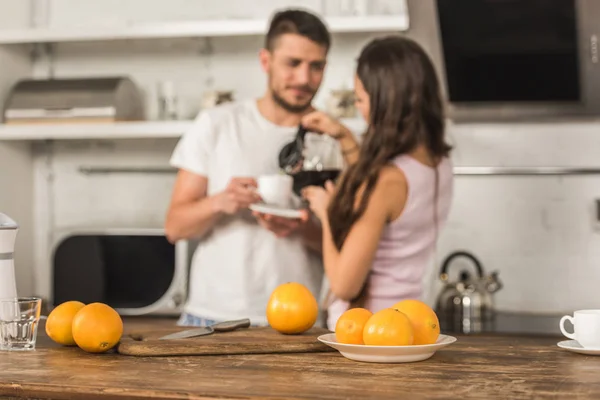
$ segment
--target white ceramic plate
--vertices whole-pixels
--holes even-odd
[[[585,348],[580,345],[576,340],[566,340],[558,343],[558,347],[577,353],[589,355],[600,355],[600,348]]]
[[[302,217],[304,209],[296,208],[288,208],[272,205],[261,203],[256,203],[249,206],[250,210],[265,214],[277,216],[285,218],[296,219]]]
[[[334,332],[317,337],[319,341],[336,349],[345,357],[352,360],[365,362],[384,363],[404,363],[422,361],[427,359],[434,355],[434,353],[442,348],[454,343],[457,339],[451,336],[441,334],[435,344],[425,345],[397,346],[376,346],[345,344],[338,343]]]

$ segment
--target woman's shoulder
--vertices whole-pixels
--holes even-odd
[[[378,186],[384,188],[391,185],[395,185],[406,186],[407,180],[405,173],[402,169],[390,164],[385,166],[380,170],[378,180]]]
[[[400,200],[406,198],[408,191],[408,183],[405,175],[403,171],[391,165],[386,165],[380,170],[377,182],[374,188],[374,197],[379,199],[378,203],[395,204]]]

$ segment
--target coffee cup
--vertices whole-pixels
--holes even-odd
[[[292,176],[280,174],[274,174],[270,175],[263,175],[258,177],[257,182],[258,186],[257,191],[261,198],[266,204],[284,207],[289,206],[291,202],[293,182]]]
[[[575,311],[573,317],[568,315],[562,317],[559,326],[562,334],[568,338],[576,340],[583,348],[596,348],[600,349],[600,309],[595,310],[581,310]],[[572,333],[566,331],[564,324],[567,320],[573,324],[574,332]]]

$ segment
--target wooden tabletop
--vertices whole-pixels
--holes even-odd
[[[64,348],[52,343],[40,329],[37,351],[24,353],[0,352],[0,398],[73,399],[261,399],[267,398],[290,399],[391,399],[408,398],[412,399],[489,398],[515,399],[524,398],[582,398],[600,399],[600,357],[573,354],[559,348],[555,345],[561,338],[546,337],[542,338],[510,336],[458,336],[458,341],[425,361],[407,364],[376,364],[355,362],[344,358],[338,353],[286,354],[178,357],[135,357],[112,354],[92,355],[75,348]]]

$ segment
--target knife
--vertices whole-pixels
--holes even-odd
[[[160,337],[158,340],[171,340],[182,339],[201,336],[209,335],[215,332],[222,332],[231,331],[235,330],[239,328],[246,328],[250,326],[250,319],[246,319],[227,321],[222,322],[214,324],[210,326],[195,328],[182,331]]]

